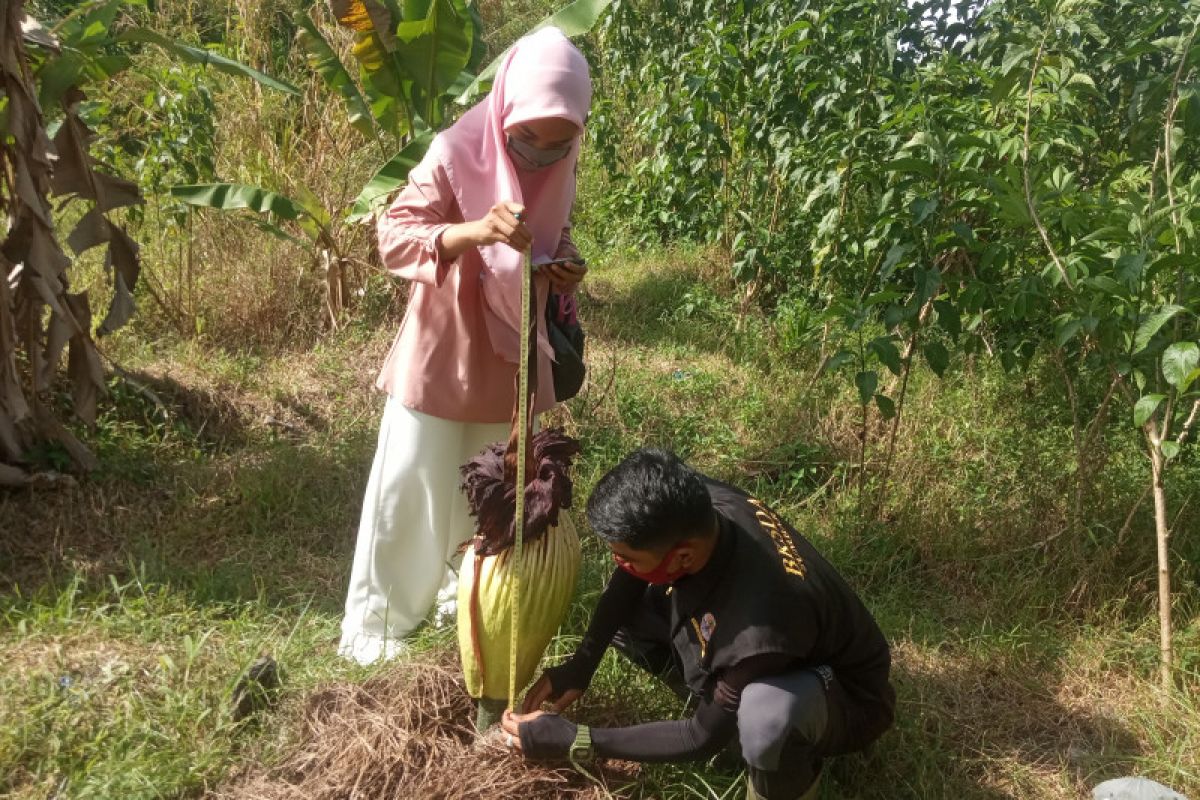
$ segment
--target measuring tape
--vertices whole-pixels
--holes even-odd
[[[518,415],[520,427],[517,440],[516,482],[514,528],[515,536],[511,553],[514,560],[512,570],[509,694],[509,707],[515,712],[517,708],[517,684],[518,638],[523,540],[524,536],[527,438],[529,431],[529,387],[531,324],[533,318],[532,305],[532,283],[533,277],[532,252],[531,248],[524,253],[524,271],[521,294],[521,305],[520,358],[518,370]]]

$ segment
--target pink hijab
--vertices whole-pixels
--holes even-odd
[[[535,263],[553,258],[575,199],[579,138],[574,141],[566,158],[535,172],[519,172],[512,164],[507,153],[505,128],[538,119],[561,118],[574,123],[582,133],[592,97],[588,62],[559,28],[547,27],[520,39],[511,49],[498,69],[490,94],[434,139],[429,152],[444,166],[465,221],[483,218],[498,201],[514,201],[526,206],[526,223],[533,235],[533,259]],[[494,352],[512,363],[518,362],[521,282],[524,269],[524,256],[503,243],[479,248],[486,268],[481,275],[485,317]],[[544,353],[553,356],[544,331],[545,290],[538,299],[538,345]]]

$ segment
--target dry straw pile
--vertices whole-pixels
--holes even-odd
[[[613,785],[629,784],[630,774],[607,770],[587,777],[567,765],[551,768],[530,764],[508,752],[494,736],[477,743],[472,724],[474,710],[457,665],[444,661],[411,661],[360,684],[338,684],[315,693],[305,704],[299,742],[278,765],[247,770],[210,796],[216,800],[340,800],[348,798],[466,800],[470,798],[521,798],[527,800],[558,798],[596,799],[612,797]]]

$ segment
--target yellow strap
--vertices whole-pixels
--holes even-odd
[[[517,688],[518,634],[520,618],[520,598],[523,539],[525,511],[526,459],[529,412],[529,359],[531,331],[529,322],[531,317],[532,249],[525,252],[525,273],[522,280],[518,383],[518,414],[520,427],[518,433],[517,448],[514,541],[511,553],[513,560],[511,573],[512,585],[509,678],[509,707],[516,712],[517,706]]]

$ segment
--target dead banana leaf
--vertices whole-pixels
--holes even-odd
[[[329,8],[340,24],[359,33],[375,33],[379,38],[381,43],[389,52],[395,49],[395,29],[400,20],[393,20],[392,15],[387,7],[376,0],[329,0]]]
[[[66,117],[59,133],[59,157],[56,161],[37,99],[37,91],[25,48],[27,40],[53,51],[54,38],[25,15],[20,0],[0,4],[0,95],[5,100],[4,129],[0,131],[0,171],[9,176],[0,195],[0,208],[8,222],[0,248],[0,462],[4,462],[0,484],[23,484],[28,478],[17,465],[36,440],[59,441],[80,469],[92,469],[96,463],[94,456],[51,412],[40,398],[52,383],[66,348],[67,372],[77,415],[89,423],[94,421],[98,399],[105,389],[104,371],[91,334],[91,310],[86,294],[70,294],[68,274],[71,262],[58,242],[49,196],[55,188],[95,204],[69,239],[73,250],[80,252],[105,242],[109,244],[108,262],[117,288],[110,316],[114,326],[127,319],[132,303],[131,288],[139,272],[137,246],[124,231],[103,217],[104,212],[140,201],[135,184],[97,170],[86,148],[92,135],[73,112],[84,95],[76,90],[67,93]]]
[[[131,181],[113,176],[97,169],[100,165],[91,157],[88,147],[94,136],[76,114],[78,102],[83,96],[81,92],[75,95],[53,144],[59,159],[54,168],[52,189],[55,195],[62,196],[73,195],[94,201],[102,213],[118,208],[141,203],[143,199],[136,184]]]
[[[29,475],[24,471],[15,467],[0,463],[0,486],[7,487],[23,487],[29,485],[31,479]]]

